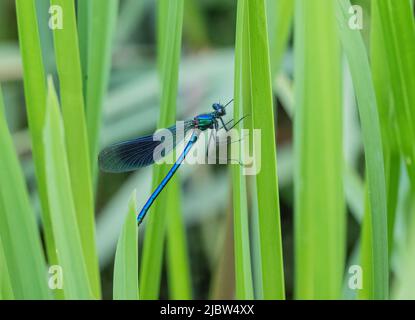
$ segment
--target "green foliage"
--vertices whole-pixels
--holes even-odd
[[[86,102],[86,115],[89,143],[89,152],[91,160],[91,170],[95,178],[99,141],[99,136],[102,118],[102,108],[109,79],[111,59],[113,34],[115,30],[115,24],[118,11],[118,0],[111,0],[103,2],[99,0],[86,1],[91,5],[90,9],[93,13],[93,19],[91,19],[87,55],[86,71],[87,77],[84,82],[86,94],[85,98]]]
[[[410,3],[407,1],[402,1],[396,2],[388,0],[380,0],[372,3],[375,13],[379,15],[380,23],[376,26],[381,29],[377,31],[382,34],[385,53],[385,57],[383,67],[387,68],[390,79],[390,87],[388,91],[392,97],[393,116],[396,117],[397,125],[397,138],[408,172],[412,185],[415,186],[415,146],[414,142],[415,134],[415,93],[413,89],[415,86],[415,27],[414,18]]]
[[[235,261],[235,295],[237,299],[253,299],[253,285],[251,269],[251,261],[249,231],[248,216],[248,197],[246,183],[246,178],[243,174],[243,168],[240,166],[232,165],[233,189],[234,223],[234,239]],[[248,16],[247,2],[244,0],[238,2],[236,42],[235,45],[235,64],[234,113],[234,117],[238,119],[243,117],[243,111],[251,108],[250,80],[249,67],[249,39],[247,18]],[[243,124],[239,124],[236,128],[241,129]],[[248,62],[246,64],[242,63],[244,61]]]
[[[52,264],[57,263],[56,252],[51,226],[49,207],[47,196],[46,169],[44,156],[43,133],[44,120],[46,107],[46,87],[40,39],[37,31],[38,25],[34,1],[16,0],[16,7],[20,46],[23,66],[23,77],[28,123],[31,136],[32,150],[34,160],[37,182],[37,188],[39,195],[42,208],[42,219],[45,236],[48,258]]]
[[[173,185],[169,186],[171,188],[168,193],[166,208],[169,215],[168,219],[167,238],[167,249],[168,277],[169,295],[171,299],[191,299],[192,296],[191,287],[190,271],[188,253],[188,247],[186,239],[186,233],[180,202],[180,185],[178,180]]]
[[[289,0],[266,0],[267,8],[268,28],[269,32],[270,54],[272,58],[270,62],[271,64],[271,73],[274,77],[278,72],[281,66],[287,43],[289,39],[294,13],[295,1]]]
[[[374,298],[379,299],[384,299],[388,298],[388,279],[389,275],[388,254],[388,243],[386,195],[384,163],[380,123],[376,100],[368,58],[361,34],[349,28],[347,24],[347,13],[351,3],[347,0],[338,1],[336,10],[339,23],[340,35],[341,40],[349,65],[352,77],[358,105],[360,118],[362,126],[362,135],[365,152],[367,183],[371,212],[370,216],[372,249],[371,250],[373,255],[371,269],[368,273],[373,274]]]
[[[259,157],[261,168],[256,177],[259,218],[260,242],[262,265],[262,282],[264,299],[285,299],[284,285],[283,262],[280,221],[279,195],[278,188],[275,134],[270,64],[265,5],[264,0],[256,0],[246,2],[247,15],[244,22],[248,24],[249,44],[249,59],[241,62],[250,65],[250,88],[253,124],[253,128],[261,130],[261,141],[260,152],[258,142],[254,142],[255,157]]]
[[[12,288],[12,292],[6,293],[9,297],[13,295],[17,299],[49,299],[49,292],[47,288],[46,267],[34,214],[30,204],[25,182],[7,125],[5,116],[2,91],[0,87],[0,147],[2,151],[0,155],[0,206],[0,241],[2,248],[0,246],[0,255],[5,257],[6,264],[0,263],[0,268],[5,271],[0,285],[1,291]]]
[[[123,228],[118,241],[116,252],[114,268],[114,273],[113,296],[114,300],[135,300],[139,299],[138,276],[138,234],[136,216],[135,209],[136,211],[136,192],[135,189],[131,197],[127,214],[125,220]]]
[[[158,127],[163,128],[167,127],[176,121],[176,100],[178,85],[178,73],[181,49],[181,41],[183,17],[183,12],[184,0],[173,1],[162,0],[158,4],[158,63],[161,86],[161,104]],[[143,299],[154,299],[158,297],[160,281],[164,238],[168,209],[177,210],[178,204],[173,203],[178,201],[178,198],[170,198],[171,202],[167,203],[169,192],[172,192],[172,185],[176,184],[179,177],[175,176],[169,184],[170,189],[161,194],[158,200],[148,214],[147,221],[147,228],[145,236],[140,281],[141,294]],[[153,179],[153,187],[156,187],[169,170],[169,166],[165,165],[161,165],[154,168]],[[184,250],[182,246],[176,250]]]
[[[50,4],[61,6],[64,15],[63,28],[54,30],[55,53],[60,86],[63,121],[65,129],[65,136],[71,185],[77,218],[77,223],[80,233],[84,259],[85,259],[88,272],[88,276],[95,298],[101,297],[98,263],[95,245],[94,204],[91,173],[87,131],[85,119],[82,76],[77,31],[74,2],[70,0],[52,0]]]
[[[332,0],[313,2],[301,0],[297,2],[295,28],[295,94],[294,143],[295,171],[294,176],[295,198],[295,296],[300,299],[339,299],[344,267],[345,253],[345,203],[343,190],[342,125],[340,50],[334,15],[334,8]],[[323,14],[327,19],[318,19]]]
[[[49,78],[47,105],[44,134],[43,138],[45,146],[45,161],[48,169],[46,174],[48,186],[48,196],[50,207],[52,228],[56,246],[59,264],[62,269],[64,289],[64,294],[67,299],[89,299],[93,298],[91,288],[88,279],[85,261],[82,251],[81,239],[78,226],[76,220],[76,214],[70,180],[68,160],[66,151],[64,130],[57,97],[51,80]]]

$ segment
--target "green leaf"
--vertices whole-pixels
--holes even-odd
[[[158,125],[161,128],[166,128],[176,121],[176,101],[178,85],[178,76],[181,48],[181,44],[184,0],[171,1],[163,0],[158,2],[158,17],[165,17],[165,20],[159,20],[158,27],[158,62],[159,72],[161,79],[161,107]],[[143,257],[140,278],[140,285],[141,297],[144,299],[157,299],[159,291],[165,227],[167,203],[169,188],[178,181],[177,175],[169,182],[169,186],[159,197],[148,214],[146,230],[143,251]],[[153,174],[153,187],[157,186],[162,179],[167,173],[170,168],[168,165],[164,165],[155,166]],[[174,204],[170,204],[172,208],[178,208]]]
[[[42,137],[42,132],[44,123],[46,100],[46,90],[44,70],[35,6],[34,1],[16,0],[16,8],[19,36],[19,40],[23,66],[23,78],[27,112],[28,123],[30,131],[33,156],[37,181],[37,189],[39,194],[42,210],[41,209],[44,234],[48,257],[51,264],[57,264],[56,250],[51,227],[49,207],[47,197],[46,168],[44,156],[44,147]]]
[[[60,89],[63,119],[65,130],[66,148],[68,156],[68,164],[78,226],[80,233],[84,259],[85,259],[88,272],[88,276],[94,297],[101,298],[98,262],[95,245],[94,204],[91,176],[89,151],[85,118],[81,68],[75,14],[74,2],[70,0],[52,0],[51,4],[61,6],[63,14],[63,28],[54,30],[55,53],[60,85]]]
[[[262,276],[264,299],[285,299],[283,267],[283,259],[281,238],[280,215],[277,173],[276,143],[275,139],[274,118],[272,98],[271,72],[269,54],[267,23],[264,0],[253,0],[246,3],[248,14],[244,22],[248,24],[249,44],[250,53],[249,59],[241,62],[250,66],[251,82],[250,88],[252,108],[253,128],[261,130],[261,144],[260,153],[258,142],[254,141],[256,161],[258,172],[256,176],[258,204],[262,269]]]
[[[93,297],[88,279],[86,266],[82,251],[81,240],[77,223],[74,203],[72,193],[70,178],[68,160],[65,145],[64,131],[57,98],[53,85],[52,79],[49,79],[46,120],[44,132],[45,156],[47,168],[48,197],[51,211],[51,219],[54,237],[56,245],[59,264],[62,269],[64,294],[66,299],[90,299]]]
[[[89,48],[88,52],[87,73],[88,76],[84,83],[87,85],[86,96],[86,118],[88,131],[89,145],[89,152],[91,159],[91,172],[95,178],[99,142],[99,138],[102,118],[102,107],[106,94],[109,78],[111,64],[113,35],[115,28],[118,9],[118,0],[109,0],[105,1],[97,0],[89,0],[93,14],[91,18]]]
[[[0,86],[0,200],[0,235],[2,247],[13,290],[15,299],[46,299],[50,298],[49,292],[47,286],[47,278],[46,267],[39,234],[34,214],[30,206],[29,198],[23,174],[14,148],[12,139],[6,123],[3,101],[2,91]]]
[[[395,273],[396,277],[394,283],[393,294],[392,299],[409,300],[415,299],[415,290],[414,286],[415,280],[415,275],[413,271],[415,268],[415,257],[413,253],[415,249],[415,200],[412,188],[409,185],[409,183],[405,183],[403,188],[404,190],[400,196],[400,216],[403,217],[405,225],[403,231],[404,229],[405,236],[400,246],[399,250],[395,251],[397,260],[397,272]]]
[[[91,26],[93,22],[95,14],[92,9],[92,1],[77,1],[77,5],[76,9],[77,15],[77,22],[78,32],[79,48],[81,65],[82,73],[82,79],[84,84],[83,89],[83,95],[86,103],[87,92],[88,72],[89,72],[88,67],[89,67],[88,62],[89,50],[92,49],[92,45],[90,43],[93,39],[91,36]],[[104,4],[104,7],[107,2],[107,0]]]
[[[135,300],[139,299],[138,276],[138,231],[136,217],[136,190],[134,190],[129,203],[129,209],[124,224],[123,228],[118,241],[115,258],[114,271],[113,294],[114,300]]]
[[[374,26],[382,29],[376,31],[382,33],[383,42],[385,53],[383,63],[383,67],[387,69],[389,78],[386,83],[390,84],[392,98],[392,118],[396,116],[397,126],[397,139],[404,158],[413,188],[415,187],[415,112],[414,108],[415,104],[415,68],[415,28],[413,11],[409,1],[401,1],[380,0],[372,2],[374,12],[379,15],[379,23]]]
[[[361,34],[355,30],[350,29],[348,22],[350,18],[348,11],[351,5],[349,0],[341,0],[336,2],[336,12],[341,42],[348,61],[356,94],[361,124],[365,156],[367,183],[367,190],[369,197],[371,212],[370,219],[372,238],[372,246],[373,259],[372,270],[365,270],[369,274],[373,274],[374,296],[375,299],[388,299],[389,278],[387,214],[386,195],[383,149],[379,117],[375,93],[367,53]]]
[[[343,189],[342,122],[340,48],[336,27],[333,0],[313,1],[301,0],[297,2],[295,28],[295,95],[294,146],[295,226],[295,297],[301,299],[340,299],[345,259],[345,232],[346,228],[345,213],[345,202]]]
[[[183,29],[184,37],[188,46],[197,49],[209,46],[210,45],[209,40],[207,20],[203,9],[203,4],[199,1],[185,1],[184,11],[186,14],[184,18],[184,24]]]
[[[169,192],[168,190],[166,209],[169,214],[169,221],[167,231],[167,248],[168,276],[169,298],[177,300],[187,300],[192,299],[189,261],[187,250],[186,231],[184,224],[180,202],[180,185],[178,180],[174,184],[169,186]]]
[[[391,100],[391,84],[389,70],[384,66],[389,63],[385,48],[385,41],[382,32],[382,22],[376,2],[373,2],[371,35],[371,60],[373,83],[375,90],[379,115],[384,155],[386,187],[387,195],[388,229],[388,237],[389,257],[391,256],[393,241],[393,232],[395,224],[395,218],[398,195],[401,161],[398,145],[398,133],[400,126],[404,127],[406,123],[398,124],[396,117],[391,116],[394,112]]]
[[[372,213],[371,211],[369,198],[366,185],[365,200],[365,204],[364,215],[363,220],[361,226],[361,241],[360,262],[361,266],[364,271],[362,283],[363,284],[363,288],[357,292],[357,297],[360,299],[367,300],[374,299],[374,285],[373,262],[373,256],[372,249],[373,245],[372,240],[373,234],[371,222],[372,218]]]
[[[234,226],[234,243],[235,265],[235,295],[236,299],[254,299],[251,265],[250,242],[249,235],[247,191],[246,184],[246,178],[243,173],[243,167],[235,165],[232,168],[233,194]],[[248,26],[247,22],[248,11],[246,1],[238,1],[235,53],[234,119],[240,119],[243,115],[244,103],[250,109],[250,75],[242,61],[249,61],[249,43]],[[236,128],[241,129],[243,125],[239,124]]]
[[[49,11],[50,5],[50,0],[36,0],[35,3],[37,18],[40,42],[41,49],[44,66],[44,70],[46,74],[52,74],[56,73],[56,69],[54,56],[53,39],[53,35],[49,26],[50,15]],[[34,39],[38,35],[31,35]],[[47,93],[43,92],[40,94],[44,95]],[[36,68],[43,67],[41,65]],[[45,106],[42,107],[45,108]]]
[[[10,300],[14,299],[14,295],[9,273],[6,261],[6,259],[1,241],[1,236],[0,238],[0,300]],[[2,207],[1,201],[0,204],[0,212],[4,210]]]
[[[266,0],[267,7],[267,11],[270,49],[271,73],[273,78],[278,72],[282,62],[284,54],[290,34],[294,12],[295,1],[291,0]]]

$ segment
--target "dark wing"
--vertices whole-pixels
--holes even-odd
[[[119,173],[132,171],[142,167],[150,165],[159,160],[172,151],[184,138],[189,130],[193,128],[193,120],[184,121],[184,133],[181,137],[177,137],[176,126],[174,126],[167,128],[172,134],[173,138],[169,143],[165,143],[163,152],[155,153],[155,149],[163,142],[156,134],[145,136],[115,144],[107,147],[100,152],[98,159],[101,170],[107,172]]]

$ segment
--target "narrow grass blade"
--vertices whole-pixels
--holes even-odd
[[[86,94],[86,115],[89,143],[89,152],[91,159],[91,171],[94,178],[97,168],[97,158],[99,143],[99,139],[102,117],[101,112],[108,84],[111,64],[113,35],[115,28],[118,9],[118,0],[109,0],[105,1],[97,0],[89,0],[93,14],[90,30],[90,37],[88,54],[87,73],[88,76],[84,83],[87,87]]]
[[[267,0],[267,17],[269,34],[271,71],[272,79],[278,72],[282,62],[287,43],[289,39],[291,29],[294,13],[295,0]]]
[[[47,169],[48,196],[51,212],[51,217],[53,232],[56,243],[59,264],[62,269],[64,294],[66,299],[90,299],[93,297],[88,279],[84,256],[82,251],[81,240],[77,223],[74,203],[72,193],[67,155],[65,145],[64,131],[58,103],[58,99],[54,90],[52,80],[49,79],[47,107],[44,132],[45,158]]]
[[[371,300],[375,298],[374,293],[375,293],[374,288],[373,251],[372,252],[373,242],[373,233],[371,221],[372,221],[372,214],[370,205],[370,201],[366,186],[365,199],[365,204],[364,215],[363,220],[361,226],[361,238],[360,245],[361,243],[360,258],[360,265],[364,271],[362,280],[363,288],[357,292],[357,298],[364,300]]]
[[[269,53],[267,23],[264,0],[247,1],[248,17],[247,18],[250,49],[249,61],[241,62],[250,64],[251,74],[251,93],[253,128],[261,130],[261,148],[259,153],[258,142],[254,142],[255,151],[257,159],[257,165],[261,165],[256,176],[258,203],[261,252],[264,299],[285,299],[282,245],[281,236],[279,198],[277,174],[276,145],[275,136],[271,76]]]
[[[158,27],[163,30],[158,30],[158,64],[161,80],[161,108],[158,126],[164,129],[176,121],[176,100],[178,84],[178,76],[181,46],[183,15],[183,8],[184,4],[183,0],[172,1],[162,0],[158,4],[158,17],[165,17],[167,21],[159,21]],[[166,215],[166,205],[169,191],[168,187],[159,197],[153,206],[153,210],[150,211],[147,218],[147,226],[144,243],[142,264],[140,278],[140,285],[141,297],[144,299],[157,299],[159,291],[165,227]],[[154,188],[168,172],[169,166],[165,165],[161,165],[154,168],[153,179]],[[168,184],[170,188],[177,181],[177,176]],[[178,207],[172,205],[173,209]]]
[[[254,298],[260,300],[264,299],[263,298],[262,269],[261,249],[260,244],[260,234],[259,223],[256,186],[255,181],[252,177],[248,177],[247,180],[248,185],[247,185],[249,192],[251,196],[250,202],[252,203],[252,212],[250,221],[252,226],[251,237],[252,259],[253,286],[254,288]]]
[[[115,258],[114,271],[113,296],[114,300],[135,300],[139,299],[138,276],[138,231],[136,217],[136,191],[135,189],[129,203],[129,209],[124,224],[123,228],[118,241]]]
[[[341,86],[340,45],[338,41],[333,1],[329,0],[316,1],[298,0],[296,10],[295,33],[295,96],[294,141],[295,167],[294,172],[295,202],[295,297],[301,299],[340,299],[345,259],[345,202],[343,188],[343,172]],[[319,19],[323,14],[326,19]]]
[[[157,4],[156,12],[157,16],[157,25],[156,29],[157,35],[156,39],[157,43],[157,64],[159,76],[160,79],[163,79],[163,64],[165,60],[164,55],[166,51],[165,47],[166,43],[166,39],[165,39],[167,32],[168,34],[167,27],[169,13],[168,8],[169,10],[169,5],[167,1],[163,0]]]
[[[60,5],[64,13],[63,28],[54,30],[55,52],[60,85],[62,109],[69,169],[71,180],[71,184],[77,217],[77,222],[81,237],[83,252],[87,267],[89,280],[91,284],[93,294],[97,298],[101,297],[98,262],[95,245],[94,204],[91,177],[89,151],[85,121],[82,79],[76,24],[74,2],[70,0],[51,0],[52,5]]]
[[[81,66],[83,84],[83,96],[86,102],[87,93],[88,73],[88,61],[89,51],[92,46],[90,43],[93,38],[91,36],[91,26],[94,19],[95,13],[92,9],[92,1],[76,1],[77,5],[76,9],[77,15],[77,23],[78,33],[79,47]]]
[[[7,125],[5,117],[2,92],[0,87],[0,201],[0,236],[6,264],[8,269],[13,290],[16,299],[46,299],[50,298],[47,286],[47,279],[46,266],[41,244],[40,238],[34,214],[30,206],[29,198],[25,182]]]
[[[339,27],[340,39],[348,61],[356,94],[361,122],[366,165],[367,185],[371,211],[372,245],[373,259],[372,270],[366,273],[373,273],[374,293],[374,299],[387,299],[389,283],[388,242],[386,194],[383,149],[379,117],[376,100],[368,58],[363,40],[361,34],[355,30],[350,29],[348,23],[350,17],[348,11],[351,5],[349,0],[335,1],[337,19]]]
[[[372,2],[374,12],[379,15],[378,32],[382,32],[384,48],[386,54],[383,66],[388,69],[389,80],[393,102],[393,116],[396,117],[398,142],[405,161],[412,186],[415,187],[415,146],[414,142],[415,138],[415,91],[412,89],[415,88],[415,32],[414,15],[409,1],[400,1],[380,0]]]
[[[186,231],[181,212],[182,212],[180,202],[180,184],[178,180],[172,185],[168,187],[170,188],[168,195],[166,209],[169,214],[169,221],[167,231],[167,248],[168,278],[169,298],[176,300],[188,300],[192,298],[190,273],[188,252],[187,250]]]
[[[235,266],[235,299],[253,299],[254,297],[252,276],[248,216],[248,206],[247,199],[246,178],[243,174],[243,168],[235,164],[232,168],[233,196],[234,226],[234,244]],[[235,53],[234,108],[234,118],[239,120],[243,115],[243,103],[248,104],[250,101],[250,88],[244,88],[244,83],[250,84],[249,79],[243,79],[251,76],[244,71],[244,66],[242,62],[249,60],[249,37],[246,31],[248,26],[245,22],[248,15],[248,10],[246,1],[239,1],[237,9],[237,19],[236,36]],[[243,125],[238,125],[239,130]]]
[[[35,167],[37,182],[37,187],[42,209],[42,218],[44,234],[48,257],[51,264],[57,264],[56,250],[51,227],[50,214],[47,197],[46,168],[44,156],[44,147],[42,139],[42,132],[44,124],[46,97],[46,89],[41,47],[36,16],[36,10],[34,1],[16,0],[16,7],[20,48],[23,65],[23,76],[28,123],[31,137],[32,151]]]

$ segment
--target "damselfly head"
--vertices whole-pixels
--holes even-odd
[[[219,115],[220,117],[225,115],[226,113],[225,108],[222,104],[218,103],[214,103],[212,106],[212,107],[215,111],[218,117]]]

